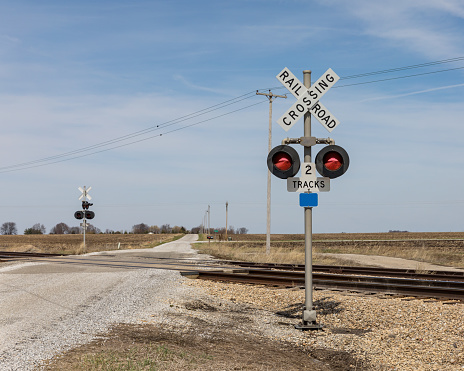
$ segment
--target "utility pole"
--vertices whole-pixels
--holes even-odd
[[[266,222],[267,227],[266,232],[266,254],[270,255],[270,240],[271,218],[271,214],[270,210],[271,206],[271,173],[268,169],[267,184],[267,224]],[[267,93],[261,93],[257,91],[256,94],[258,95],[262,95],[266,96],[269,100],[269,115],[268,148],[268,152],[270,152],[272,148],[272,103],[275,98],[287,98],[287,95],[278,95],[274,94],[270,91]]]
[[[208,212],[207,210],[208,214],[208,233],[210,236],[210,205],[208,205]]]
[[[225,240],[228,241],[228,235],[227,237],[228,229],[228,203],[226,200],[226,223],[225,236]]]

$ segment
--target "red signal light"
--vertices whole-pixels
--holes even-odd
[[[323,159],[324,167],[332,171],[335,171],[341,168],[343,164],[343,159],[340,153],[331,151],[326,154],[325,155]]]
[[[328,145],[321,150],[316,156],[315,162],[317,171],[324,177],[327,177],[331,179],[336,178],[344,174],[347,170],[349,166],[349,157],[347,152],[341,147],[337,145]]]
[[[270,172],[277,177],[282,179],[286,179],[290,177],[294,177],[298,172],[300,167],[300,161],[298,153],[295,149],[288,145],[280,145],[273,148],[269,153],[267,159],[267,165]]]
[[[279,152],[274,155],[272,159],[274,166],[278,169],[282,171],[286,171],[290,169],[292,165],[292,160],[290,156],[286,153],[282,152]]]

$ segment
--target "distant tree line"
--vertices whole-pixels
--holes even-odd
[[[200,225],[189,230],[182,226],[175,226],[171,227],[170,224],[164,224],[160,226],[154,225],[148,225],[144,223],[140,223],[133,226],[130,232],[124,231],[114,231],[107,228],[104,233],[98,228],[92,225],[88,224],[86,233],[95,234],[105,233],[106,234],[125,234],[129,233],[136,234],[146,234],[150,233],[155,234],[171,234],[190,233],[197,234],[202,232],[206,233],[206,229]],[[81,234],[81,227],[71,227],[62,221],[50,229],[50,234]],[[0,234],[5,235],[17,235],[18,233],[16,223],[12,222],[4,222],[0,228]],[[32,227],[24,229],[24,235],[41,234],[46,234],[46,229],[44,225],[36,222]],[[240,234],[248,234],[248,229],[244,227],[235,229],[232,225],[227,231],[227,235]],[[214,233],[225,234],[225,227],[220,228],[211,228],[209,232]]]
[[[237,230],[234,226],[230,226],[227,230],[227,234],[229,235],[240,234],[246,234],[248,233],[248,229],[244,227],[237,228]],[[201,233],[202,229],[206,234],[206,229],[205,227],[200,225],[191,229],[191,233],[192,233],[196,234]],[[220,227],[218,228],[210,228],[210,233],[212,233],[225,234],[226,228],[224,227]]]
[[[177,234],[182,233],[186,233],[189,231],[185,227],[181,226],[177,226],[171,227],[170,224],[164,224],[160,226],[160,227],[156,225],[150,226],[144,223],[133,225],[132,229],[132,233],[137,234],[144,234],[148,233],[157,234],[168,234],[172,233]]]

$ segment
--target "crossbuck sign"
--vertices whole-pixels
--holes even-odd
[[[88,193],[91,189],[91,187],[86,188],[86,186],[82,187],[84,188],[78,187],[78,189],[81,193],[82,191],[81,197],[80,195],[79,200],[87,201],[85,200],[88,199],[90,201],[92,199],[91,197]]]
[[[330,132],[340,123],[319,100],[339,79],[339,76],[330,68],[308,89],[298,80],[288,68],[284,68],[276,77],[294,96],[298,99],[277,122],[286,132],[308,111]]]

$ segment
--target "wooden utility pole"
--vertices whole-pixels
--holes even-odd
[[[225,237],[225,241],[228,241],[228,234],[227,236],[228,230],[228,202],[226,202],[226,222]]]
[[[271,219],[271,215],[270,211],[271,205],[271,173],[268,169],[267,186],[267,221],[266,244],[266,254],[270,254],[270,239]],[[257,95],[262,95],[266,96],[269,100],[269,124],[268,147],[268,154],[272,148],[272,103],[275,98],[287,98],[287,95],[279,95],[273,94],[270,90],[269,93],[264,93],[256,92]]]

